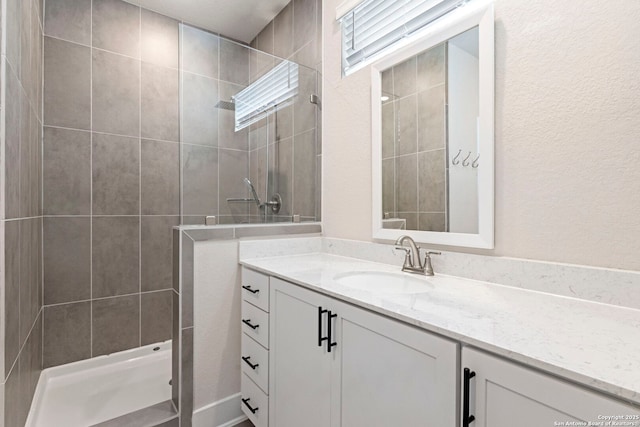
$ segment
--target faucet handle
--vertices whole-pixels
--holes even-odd
[[[398,245],[394,247],[397,250],[401,250],[405,251],[405,258],[403,268],[413,266],[413,262],[411,253],[411,249],[408,247],[402,246],[398,246]]]
[[[441,255],[441,252],[437,251],[428,251],[427,250],[426,255]]]
[[[434,274],[433,268],[431,262],[431,255],[441,255],[441,252],[437,251],[426,251],[423,266],[423,270],[425,275],[429,276],[433,276]]]

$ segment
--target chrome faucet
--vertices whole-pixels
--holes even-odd
[[[405,251],[405,258],[402,271],[421,274],[433,277],[434,273],[431,261],[431,255],[440,255],[440,252],[430,251],[426,251],[424,262],[420,261],[420,248],[410,236],[404,235],[397,239],[395,243],[395,249]],[[408,241],[408,247],[403,244]],[[417,265],[415,264],[415,260],[417,260]]]

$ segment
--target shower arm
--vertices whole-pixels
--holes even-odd
[[[273,213],[278,213],[282,204],[282,200],[279,194],[275,194],[270,200],[263,203],[261,202],[253,185],[249,179],[245,177],[244,180],[245,183],[248,187],[251,193],[252,198],[227,198],[226,201],[229,202],[248,202],[255,203],[258,208],[260,209],[264,207],[270,207]]]

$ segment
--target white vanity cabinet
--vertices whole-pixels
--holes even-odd
[[[567,423],[580,421],[590,425],[617,425],[607,423],[606,416],[623,416],[617,422],[632,422],[627,425],[640,425],[640,412],[640,408],[630,405],[565,381],[465,346],[462,350],[462,367],[468,369],[470,377],[466,385],[464,375],[461,379],[461,390],[463,391],[462,426],[479,427],[529,427],[569,425],[583,425]],[[470,395],[468,417],[474,417],[473,421],[465,423],[464,397],[466,387]]]
[[[241,369],[241,378],[242,410],[256,427],[268,427],[269,396],[268,398],[269,378],[269,276],[247,269],[243,267],[241,280],[242,288],[242,310]]]
[[[409,426],[456,426],[457,402],[456,387],[457,381],[458,347],[456,343],[405,324],[367,311],[272,277],[270,283],[270,424],[277,427],[320,426],[368,427]]]

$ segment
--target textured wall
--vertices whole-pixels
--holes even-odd
[[[547,0],[495,0],[496,20],[496,248],[487,254],[639,270],[640,230],[636,214],[640,208],[638,136],[640,132],[640,81],[636,78],[640,69],[640,2],[629,0],[617,1],[615,7],[603,8],[601,2],[590,0],[579,4]],[[365,240],[371,240],[371,170],[370,69],[366,68],[344,79],[340,75],[340,29],[335,20],[335,8],[340,0],[328,0],[324,12],[324,163],[323,220],[327,236]]]
[[[0,126],[1,158],[0,191],[0,292],[2,304],[0,308],[0,337],[2,341],[0,355],[1,388],[0,397],[4,400],[0,406],[0,424],[9,427],[24,425],[42,366],[41,343],[42,315],[42,184],[41,144],[42,138],[42,30],[43,3],[36,0],[3,0],[2,5],[2,41],[1,64],[2,122]]]

